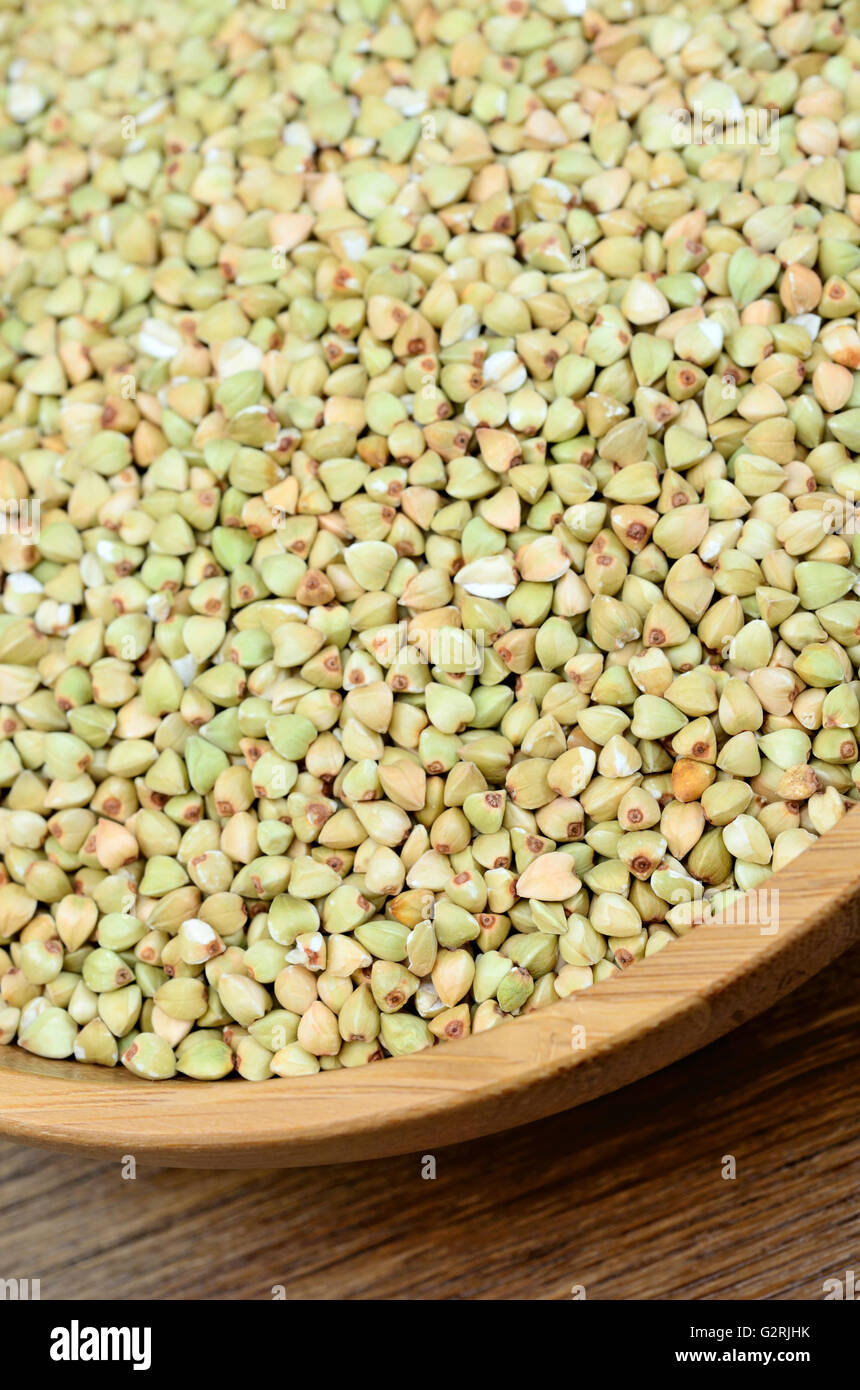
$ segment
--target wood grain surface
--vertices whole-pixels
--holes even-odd
[[[858,1098],[860,1094],[860,950],[854,949],[770,1011],[675,1066],[591,1104],[514,1131],[436,1151],[436,1180],[422,1178],[422,1154],[325,1168],[202,1172],[138,1167],[135,1180],[123,1180],[120,1165],[0,1144],[0,1277],[40,1278],[42,1299],[267,1300],[279,1283],[291,1299],[570,1299],[572,1285],[584,1285],[589,1299],[821,1299],[823,1280],[860,1269]],[[726,1154],[736,1160],[736,1179],[721,1176]]]

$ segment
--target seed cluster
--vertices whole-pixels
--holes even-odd
[[[293,1076],[400,1055],[481,1030],[617,974],[766,880],[842,817],[860,788],[860,557],[853,502],[860,488],[860,7],[858,0],[601,0],[200,0],[23,1],[0,8],[0,575],[0,1039],[42,1056],[124,1067],[146,1079]]]

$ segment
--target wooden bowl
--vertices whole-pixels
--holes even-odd
[[[425,1151],[525,1123],[587,1101],[650,1074],[724,1034],[791,991],[860,938],[860,811],[857,807],[813,847],[767,883],[768,893],[778,893],[777,930],[764,930],[756,924],[704,924],[623,975],[485,1033],[410,1056],[360,1068],[255,1084],[238,1079],[206,1084],[185,1079],[148,1084],[119,1067],[113,1070],[31,1058],[15,1047],[0,1048],[0,1134],[22,1142],[115,1159],[130,1153],[140,1161],[187,1167],[294,1166],[374,1158],[405,1152]],[[726,1082],[743,1086],[742,1075]]]

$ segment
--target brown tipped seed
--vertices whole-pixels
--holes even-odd
[[[172,1047],[162,1038],[153,1033],[140,1032],[122,1054],[120,1058],[123,1065],[136,1075],[147,1080],[156,1080],[169,1079],[176,1074],[176,1060]]]

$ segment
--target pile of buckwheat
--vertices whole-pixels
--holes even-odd
[[[854,504],[860,481],[860,1],[536,0],[83,0],[3,0],[0,24],[0,1040],[41,1056],[124,1067],[144,1079],[295,1076],[409,1053],[481,1030],[615,976],[767,880],[846,814],[860,787],[860,558]]]

